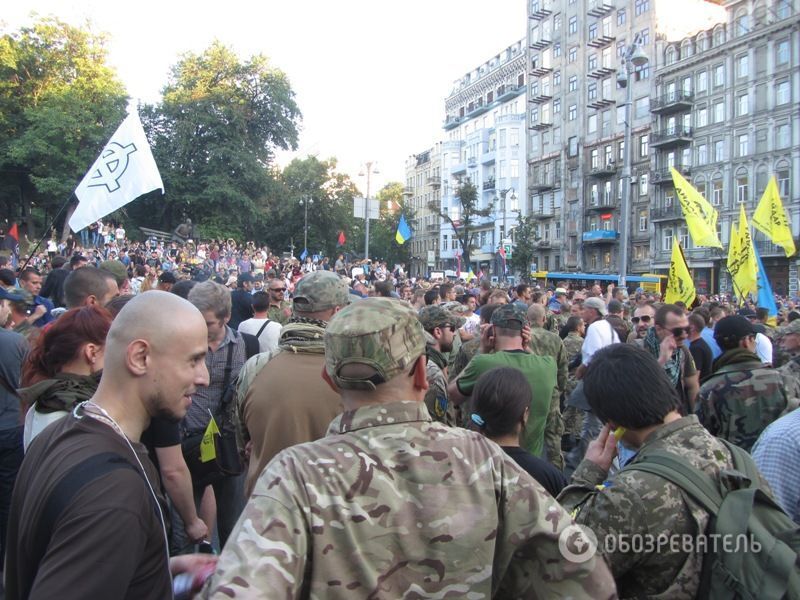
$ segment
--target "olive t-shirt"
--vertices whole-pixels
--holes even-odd
[[[33,598],[57,598],[61,600],[95,598],[134,599],[168,599],[173,595],[161,518],[143,472],[126,440],[109,426],[89,416],[77,418],[70,414],[35,437],[29,447],[19,472],[11,503],[6,558],[6,600]],[[52,527],[45,530],[40,526],[52,512],[49,500],[55,491],[63,493],[67,476],[83,470],[87,460],[108,452],[124,466],[112,469],[80,486],[52,519]],[[156,472],[143,445],[134,442],[133,447],[158,497],[162,511],[167,515]]]
[[[466,396],[470,396],[479,376],[490,369],[498,367],[510,367],[519,370],[527,378],[532,390],[529,418],[520,445],[536,456],[542,456],[544,444],[544,433],[554,389],[557,381],[557,366],[554,357],[534,355],[523,350],[513,350],[476,355],[464,369],[457,380],[458,390]]]

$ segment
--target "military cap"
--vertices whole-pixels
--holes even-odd
[[[456,301],[450,301],[448,302],[442,303],[439,305],[452,313],[456,315],[460,315],[467,311],[467,307],[460,302]]]
[[[607,316],[607,309],[606,305],[602,299],[597,297],[591,297],[584,300],[583,305],[584,308],[591,308],[597,310],[601,316]]]
[[[100,263],[99,268],[111,274],[114,278],[118,286],[122,286],[125,281],[128,277],[128,272],[126,266],[118,260],[113,259],[111,260],[106,260]]]
[[[345,306],[351,302],[351,297],[347,284],[335,273],[328,271],[316,271],[302,277],[296,285],[293,301],[293,307],[296,312],[315,312]]]
[[[0,300],[8,300],[12,302],[22,302],[26,300],[26,298],[23,294],[24,290],[20,288],[6,288],[0,285]]]
[[[466,320],[452,311],[445,308],[445,305],[440,304],[423,307],[419,312],[418,318],[423,328],[427,331],[431,331],[436,327],[443,327],[449,325],[459,328],[463,326]]]
[[[796,319],[785,326],[782,330],[783,335],[800,334],[800,319]]]
[[[564,288],[559,287],[555,289],[555,296],[563,295],[567,295],[567,292],[565,288]]]
[[[749,307],[745,307],[737,310],[737,315],[750,319],[751,318],[756,318],[756,312]]]
[[[30,306],[34,305],[34,297],[32,293],[27,290],[20,288],[14,288],[10,293],[7,289],[5,298],[17,307]]]
[[[724,340],[736,342],[748,336],[755,335],[755,331],[753,325],[748,319],[743,316],[737,315],[731,315],[724,318],[717,322],[714,329],[714,339],[720,346],[724,346]]]
[[[501,328],[515,330],[520,330],[529,323],[527,316],[527,311],[521,306],[516,303],[502,305],[492,313],[491,324]]]
[[[425,351],[425,339],[422,326],[414,310],[405,303],[393,299],[373,297],[363,299],[344,308],[333,317],[326,328],[324,338],[326,371],[337,386],[343,389],[374,390],[375,386],[390,380],[406,369]],[[370,375],[362,374],[360,376],[341,374],[342,369],[350,364],[370,367],[374,372]]]

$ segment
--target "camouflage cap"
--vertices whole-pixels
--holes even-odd
[[[800,334],[800,319],[796,319],[791,322],[784,327],[782,331],[783,335]]]
[[[9,293],[7,297],[11,304],[19,308],[30,306],[34,305],[34,297],[32,293],[22,288],[13,288]]]
[[[444,307],[447,305],[438,304],[424,307],[418,311],[418,318],[424,330],[431,331],[437,327],[443,327],[451,325],[457,328],[461,328],[467,320]]]
[[[113,259],[111,260],[106,260],[100,263],[99,268],[111,274],[116,281],[117,285],[121,287],[128,277],[127,267],[123,263],[118,260]]]
[[[316,312],[331,309],[338,306],[342,307],[347,305],[352,301],[347,284],[335,273],[328,271],[316,271],[302,277],[296,285],[293,300],[293,307],[295,312]]]
[[[388,381],[403,371],[425,352],[425,341],[423,329],[413,309],[405,303],[394,299],[373,297],[351,304],[334,315],[326,328],[324,337],[326,370],[331,379],[342,389],[373,390],[375,386]],[[346,365],[367,366],[374,370],[373,374],[356,376],[339,374]]]
[[[439,306],[443,307],[447,310],[456,315],[463,315],[463,313],[467,312],[467,307],[460,302],[456,301],[448,301],[450,302],[441,303]]]
[[[520,330],[529,323],[526,310],[521,306],[515,303],[500,306],[492,315],[491,324],[501,328],[515,330]]]

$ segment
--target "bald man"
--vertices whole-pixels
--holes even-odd
[[[20,470],[12,500],[7,548],[6,599],[13,600],[28,598],[172,598],[171,572],[197,572],[214,560],[196,556],[169,559],[166,543],[165,502],[161,495],[158,474],[139,438],[156,415],[176,422],[185,415],[196,387],[208,385],[208,373],[204,362],[207,346],[207,329],[202,314],[187,301],[167,292],[154,291],[132,298],[115,319],[107,336],[104,373],[95,395],[37,437],[30,446]]]

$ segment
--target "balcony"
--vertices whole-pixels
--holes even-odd
[[[577,268],[578,260],[577,254],[570,254],[568,253],[565,258],[565,266],[568,268]]]
[[[477,165],[477,158],[473,156],[467,159],[467,166],[470,167],[476,167]]]
[[[693,135],[691,127],[676,126],[676,127],[667,128],[651,134],[650,143],[651,147],[666,147],[682,145],[691,143]]]
[[[530,192],[538,192],[550,190],[560,187],[560,173],[553,176],[549,174],[545,174],[538,177],[531,177],[528,186]]]
[[[785,257],[785,252],[783,248],[775,244],[768,240],[755,240],[755,247],[757,248],[759,255],[764,256],[771,256],[780,255],[781,257]]]
[[[612,176],[617,173],[618,167],[614,161],[611,161],[606,164],[601,166],[592,167],[589,173],[590,177],[601,179],[602,178],[607,178]]]
[[[596,67],[589,72],[588,75],[591,78],[598,79],[602,79],[608,77],[616,72],[616,68],[601,65]]]
[[[533,50],[541,50],[545,48],[550,45],[552,41],[548,39],[540,39],[536,41],[532,41],[529,47]]]
[[[533,63],[530,73],[531,76],[537,77],[541,77],[548,74],[548,73],[552,72],[552,67],[534,64]]]
[[[552,122],[542,120],[531,124],[530,129],[538,131],[542,131],[552,127]]]
[[[552,99],[552,95],[548,93],[540,93],[530,98],[530,102],[533,104],[541,104],[546,102]]]
[[[683,216],[680,206],[676,201],[672,205],[668,206],[651,208],[650,213],[650,218],[651,222],[682,220]]]
[[[495,162],[496,158],[496,150],[491,150],[487,152],[484,152],[481,156],[481,164],[491,164]]]
[[[682,90],[679,90],[662,95],[660,98],[650,100],[650,109],[652,113],[661,114],[667,114],[680,111],[692,110],[693,102],[693,94]]]
[[[444,122],[443,127],[445,130],[449,130],[453,129],[462,123],[467,117],[461,116],[447,116]]]
[[[607,0],[596,0],[590,3],[588,9],[587,14],[592,17],[601,18],[611,13],[614,9],[614,5]]]
[[[658,169],[651,172],[651,183],[659,185],[673,185],[673,179],[669,167],[666,168]],[[675,169],[684,176],[689,176],[691,173],[691,169],[685,166],[675,165]]]
[[[607,211],[616,209],[618,205],[618,201],[616,197],[612,196],[607,197],[603,196],[591,201],[584,207],[587,212],[602,211]]]
[[[547,240],[543,239],[534,242],[533,246],[538,249],[548,249],[552,247],[552,245],[551,240],[547,239]]]
[[[460,163],[456,164],[451,167],[451,173],[454,173],[453,174],[466,172],[466,165],[465,161]]]
[[[593,231],[585,232],[582,235],[583,243],[600,245],[601,244],[613,244],[617,242],[618,232],[615,230],[597,230]]]
[[[512,98],[518,95],[526,90],[526,85],[521,85],[515,86],[511,85],[506,87],[504,86],[499,90],[495,102],[501,102]],[[487,104],[485,108],[488,110],[489,106],[493,106],[494,103],[490,104]]]
[[[496,183],[494,179],[490,179],[483,182],[482,187],[483,191],[490,190],[494,190],[496,187]]]
[[[552,14],[550,1],[546,1],[542,2],[533,3],[531,6],[529,15],[528,15],[531,20],[542,20],[546,18]]]
[[[616,104],[616,100],[608,98],[599,98],[601,99],[596,99],[590,102],[587,106],[590,109],[596,110],[600,110],[608,107],[612,105]]]
[[[439,176],[432,176],[427,178],[426,182],[429,186],[437,188],[441,186],[441,177]]]
[[[530,211],[529,217],[535,220],[544,220],[552,218],[555,216],[555,212],[552,208],[548,207],[538,211]]]
[[[413,196],[415,192],[414,193],[414,188],[411,186],[405,186],[403,190],[403,195],[406,196]]]
[[[588,46],[598,49],[602,49],[616,41],[616,37],[609,35],[602,35],[589,40],[587,43]]]

